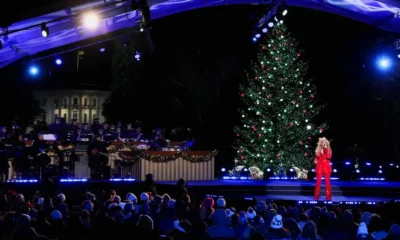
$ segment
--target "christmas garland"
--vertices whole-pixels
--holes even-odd
[[[118,154],[121,159],[135,163],[140,159],[145,159],[152,162],[160,163],[172,161],[176,160],[178,158],[182,158],[193,163],[198,163],[211,161],[218,153],[218,151],[208,152],[166,152],[168,151],[162,152],[154,152],[142,150],[136,148],[136,149],[126,152],[122,151],[118,153]]]

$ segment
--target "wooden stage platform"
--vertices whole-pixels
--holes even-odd
[[[208,195],[215,197],[225,196],[223,197],[277,201],[279,200],[288,201],[314,201],[313,196],[315,181],[287,180],[271,180],[267,181],[261,180],[213,180],[211,181],[187,181],[187,187],[190,192],[201,198]],[[377,182],[371,181],[357,181],[353,182],[345,181],[332,181],[333,202],[339,203],[354,202],[386,202],[394,200],[400,200],[400,183],[381,181]],[[128,192],[133,192],[139,195],[142,188],[142,182],[126,181],[88,181],[82,182],[51,182],[44,183],[40,182],[36,183],[7,183],[2,186],[6,189],[11,189],[23,192],[33,192],[40,189],[51,189],[55,191],[59,190],[76,194],[80,192],[93,191],[97,191],[115,189],[122,195]],[[159,194],[173,193],[176,181],[160,181],[156,183]],[[321,186],[321,197],[320,201],[325,201],[324,193],[325,187]]]

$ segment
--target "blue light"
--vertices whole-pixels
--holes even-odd
[[[60,179],[60,182],[86,182],[89,180],[85,179]]]
[[[263,28],[262,31],[263,33],[267,33],[268,31],[268,29],[267,28]]]
[[[256,34],[255,36],[256,38],[260,38],[262,36],[260,34]]]
[[[227,170],[224,168],[222,168],[221,171],[224,172]]]
[[[39,181],[35,179],[14,179],[12,180],[7,180],[7,182],[12,183],[36,183]]]
[[[34,66],[31,66],[29,69],[29,73],[32,75],[37,75],[39,71],[38,67]]]
[[[368,166],[371,166],[371,163],[370,162],[366,162],[367,167]]]
[[[242,177],[229,176],[225,176],[221,179],[226,180],[246,180],[251,179],[250,177],[246,177],[240,176]]]
[[[383,58],[378,59],[378,62],[377,63],[380,69],[381,68],[383,70],[385,70],[391,67],[392,64],[391,59],[390,59],[386,57],[381,57]]]
[[[400,54],[398,54],[397,57],[400,58]]]
[[[252,39],[254,43],[255,41],[256,43],[257,39],[255,37]]]
[[[62,60],[60,59],[56,59],[55,63],[58,65],[61,65],[62,64]]]
[[[348,162],[345,162],[345,165],[350,165],[352,163]]]
[[[110,179],[110,181],[117,182],[125,181],[126,182],[132,182],[136,181],[136,179],[130,178],[114,178]]]

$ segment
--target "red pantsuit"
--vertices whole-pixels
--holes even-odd
[[[330,149],[324,149],[323,152],[318,153],[315,159],[316,165],[315,171],[316,173],[316,185],[314,194],[314,198],[315,200],[319,200],[320,191],[322,176],[324,176],[325,182],[326,196],[326,200],[329,201],[332,199],[332,193],[331,188],[330,177],[332,170],[331,166],[330,161],[332,154],[332,150]]]

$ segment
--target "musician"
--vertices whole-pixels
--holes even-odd
[[[110,127],[106,121],[104,124],[103,122],[103,134],[104,136],[111,135],[111,132]]]
[[[58,160],[58,165],[61,170],[64,168],[64,155],[63,151],[64,149],[63,144],[63,140],[62,138],[58,138],[57,141],[54,142],[53,147],[54,152],[57,154]]]
[[[151,139],[155,140],[164,139],[164,135],[162,129],[160,128],[156,128],[153,132],[153,138]]]
[[[92,125],[91,126],[91,131],[92,133],[97,135],[98,134],[98,130],[103,127],[101,125],[99,122],[99,118],[95,118]]]
[[[75,143],[79,141],[80,141],[80,140],[82,133],[80,129],[76,129],[78,130],[73,134],[71,138],[71,142]]]
[[[105,155],[107,151],[106,146],[102,140],[102,139],[101,135],[97,136],[95,140],[89,144],[87,151],[87,153],[89,157],[89,167],[91,170],[91,179],[94,180],[101,180],[104,170],[105,167],[108,162],[108,157]]]
[[[61,119],[57,117],[57,118],[54,119],[54,123],[50,124],[49,129],[50,132],[58,136],[61,136],[62,132],[61,134],[62,127],[61,123]]]
[[[43,168],[45,168],[49,163],[50,165],[51,161],[50,157],[46,153],[49,149],[49,145],[47,141],[43,139],[43,135],[41,132],[38,136],[38,139],[34,141],[32,148],[32,152],[34,159],[34,163],[33,163],[35,170],[35,172],[42,172]]]
[[[10,134],[8,132],[6,127],[2,126],[0,126],[0,138],[3,139],[3,143],[6,144],[6,141],[7,143],[10,139]]]
[[[135,134],[134,132],[133,137],[135,141],[139,141],[143,140],[143,135],[141,131],[141,127],[139,125],[135,130]]]
[[[161,150],[164,148],[168,147],[168,143],[164,136],[163,130],[160,128],[156,128],[153,132],[153,140],[151,143],[151,149],[154,150],[160,151]]]
[[[116,128],[116,131],[113,135],[113,139],[117,141],[121,141],[124,137],[122,133],[121,132],[121,128]]]
[[[82,135],[88,135],[92,134],[91,130],[88,125],[89,124],[83,124],[82,129]]]
[[[10,166],[9,167],[8,160],[8,152],[2,138],[0,138],[0,179],[2,182],[7,180],[8,174],[8,170]]]

